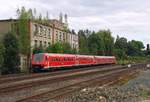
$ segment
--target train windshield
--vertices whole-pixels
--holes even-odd
[[[35,54],[34,57],[34,61],[37,62],[41,62],[43,59],[43,54]]]

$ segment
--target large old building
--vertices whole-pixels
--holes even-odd
[[[71,46],[72,48],[76,48],[78,51],[78,35],[74,32],[71,30],[71,32],[68,28],[68,25],[67,20],[64,21],[66,22],[63,22],[61,18],[60,20],[53,19],[48,21],[48,25],[46,25],[30,21],[30,29],[31,45],[32,49],[35,46],[41,46],[46,47],[50,45],[48,44],[55,44],[57,42],[68,42]],[[66,18],[67,19],[67,16],[65,16],[65,20]]]
[[[47,47],[51,44],[55,44],[57,42],[68,42],[71,46],[72,48],[76,48],[78,50],[79,43],[78,42],[78,36],[73,30],[69,30],[68,25],[67,19],[67,15],[65,15],[64,20],[64,22],[61,14],[59,20],[55,19],[51,19],[46,22],[46,24],[40,23],[30,20],[28,22],[29,31],[30,39],[30,44],[31,50],[35,47],[42,46],[46,48]],[[12,31],[12,25],[18,20],[11,19],[7,19],[9,20],[0,20],[0,39],[7,33]],[[25,66],[27,62],[27,58],[23,56],[21,58],[21,67]]]

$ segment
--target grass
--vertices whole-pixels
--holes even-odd
[[[141,97],[148,98],[150,97],[150,95],[148,91],[149,90],[143,90],[145,89],[141,90],[139,94],[140,94]]]
[[[139,56],[135,57],[129,57],[125,59],[122,59],[118,60],[118,64],[123,65],[134,63],[139,63],[146,62],[150,62],[150,57],[140,57],[142,56],[138,57]]]
[[[119,81],[117,85],[119,85],[119,86],[127,84],[129,81],[130,80],[136,78],[140,73],[138,70],[137,72],[131,75],[129,75],[125,77],[121,80]]]

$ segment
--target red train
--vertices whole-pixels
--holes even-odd
[[[34,54],[32,58],[32,66],[33,70],[46,70],[60,67],[64,67],[79,66],[95,65],[104,64],[116,64],[116,58],[113,56],[95,56],[81,55],[65,54],[61,54],[45,53],[40,53],[38,54]]]

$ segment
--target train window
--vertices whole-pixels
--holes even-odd
[[[58,61],[57,57],[56,59],[55,57],[55,61]]]
[[[55,58],[55,61],[60,61],[60,58]]]
[[[55,58],[55,61],[57,61],[57,58]]]
[[[68,58],[66,58],[66,61],[68,61]]]
[[[57,61],[57,59],[55,58],[53,58],[52,61]]]
[[[68,58],[65,58],[65,61],[68,61]]]
[[[57,61],[57,58],[55,58],[55,61]]]
[[[69,58],[67,58],[67,61],[69,61]]]
[[[46,55],[45,60],[48,61],[48,57]]]
[[[72,58],[70,58],[70,61],[72,61]]]
[[[73,59],[69,58],[64,58],[64,61],[71,61]]]
[[[43,60],[43,54],[35,54],[34,56],[34,60],[35,62],[39,62]]]

